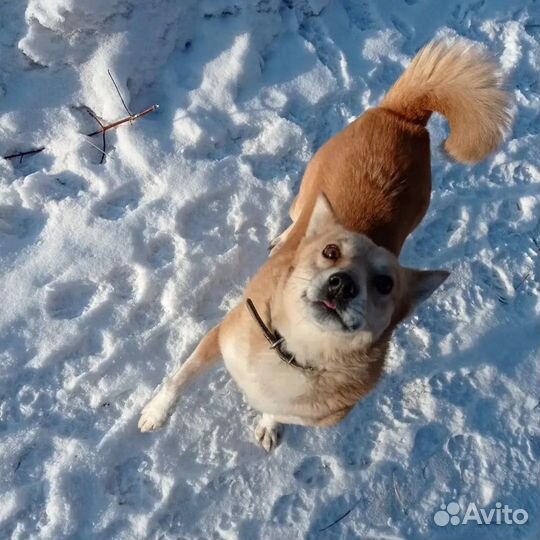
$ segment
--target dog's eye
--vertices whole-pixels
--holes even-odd
[[[340,249],[337,245],[333,244],[329,244],[323,249],[322,253],[323,257],[330,260],[334,260],[334,261],[339,259],[341,255]]]
[[[377,291],[381,294],[385,295],[389,294],[392,290],[394,285],[394,281],[390,276],[381,274],[373,276],[373,284]]]

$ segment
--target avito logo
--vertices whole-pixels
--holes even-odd
[[[462,507],[456,502],[451,502],[448,504],[441,504],[440,509],[435,513],[433,518],[436,525],[443,527],[448,525],[457,526],[472,523],[480,525],[488,525],[492,524],[501,525],[522,525],[528,522],[528,514],[526,510],[522,509],[513,509],[506,504],[503,507],[502,503],[498,502],[490,509],[479,508],[477,504],[473,502],[468,504],[462,518]]]

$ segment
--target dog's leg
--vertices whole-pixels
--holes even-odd
[[[255,437],[259,445],[263,447],[268,452],[272,451],[279,443],[281,431],[281,425],[276,421],[274,416],[269,414],[263,413],[258,421],[254,431]]]
[[[332,415],[320,420],[310,417],[306,417],[287,415],[271,415],[264,412],[259,419],[254,431],[257,442],[268,452],[272,450],[279,444],[281,435],[284,425],[289,424],[308,426],[329,426],[333,425],[343,418],[348,410],[344,412],[339,411],[338,415]]]
[[[173,409],[179,397],[181,389],[195,377],[210,368],[219,357],[220,351],[218,338],[219,332],[219,324],[205,336],[190,356],[170,378],[165,378],[158,392],[142,410],[138,426],[142,432],[152,431],[161,427],[165,424]]]

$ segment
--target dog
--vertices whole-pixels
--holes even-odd
[[[500,146],[511,124],[511,106],[496,65],[481,48],[463,40],[432,42],[420,51],[377,108],[370,109],[323,145],[308,164],[298,195],[290,208],[291,225],[274,241],[270,257],[246,287],[243,301],[204,337],[187,360],[170,378],[166,378],[154,398],[144,407],[139,422],[140,431],[151,431],[164,426],[185,384],[221,358],[248,401],[261,415],[255,429],[255,438],[267,452],[277,446],[281,423],[309,426],[329,426],[337,424],[380,381],[391,336],[396,326],[445,281],[449,274],[446,270],[420,270],[401,266],[397,258],[407,237],[417,227],[428,209],[431,193],[430,140],[426,125],[433,111],[446,116],[451,130],[444,146],[448,156],[461,163],[477,163]]]

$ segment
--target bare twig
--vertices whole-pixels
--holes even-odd
[[[319,532],[322,532],[332,527],[349,515],[356,506],[358,505],[359,501],[356,501],[345,513],[338,517],[338,518],[328,525],[321,529],[319,529]]]
[[[104,127],[104,125],[102,121],[97,115],[91,108],[87,106],[83,106],[82,108],[101,126],[99,127]]]
[[[159,109],[159,105],[155,104],[134,115],[130,115],[112,123],[104,126],[95,116],[95,118],[102,127],[98,130],[92,132],[84,135],[91,137],[101,134],[104,142],[103,146],[104,146],[103,152],[105,152],[105,133],[122,125],[129,122],[134,122]],[[47,147],[43,146],[26,151],[3,156],[3,159],[8,159],[21,158],[21,163],[24,156],[36,154],[42,151]]]
[[[132,122],[136,121],[145,116],[156,111],[160,106],[156,104],[134,115],[130,115],[112,123],[104,126],[100,129],[90,133],[86,136],[91,137],[116,128],[128,122]]]
[[[522,275],[522,276],[519,282],[514,287],[514,291],[517,292],[524,284],[529,278],[531,276],[532,272],[533,271],[529,271]]]
[[[45,149],[45,145],[41,147],[35,148],[27,151],[19,152],[12,154],[4,156],[2,158],[7,160],[10,159],[20,158],[19,164],[20,163],[22,163],[23,157],[30,155],[33,155],[41,152]]]
[[[85,135],[90,138],[98,135],[102,135],[102,144],[100,165],[103,163],[106,155],[106,139],[105,134],[109,131],[129,122],[130,123],[137,121],[145,116],[154,112],[159,108],[158,104],[153,105],[136,114],[132,114],[126,104],[109,69],[108,73],[113,83],[125,109],[128,113],[128,116],[109,124],[104,124],[89,106],[84,108],[88,113],[99,125],[101,128]],[[24,157],[42,152],[47,147],[41,146],[42,147],[33,148],[29,150],[15,153],[1,157],[6,160],[11,159],[20,158],[20,164]]]
[[[100,164],[103,164],[106,156],[106,140],[105,133],[103,130],[102,135],[102,147],[101,149],[89,141],[87,142],[93,146],[98,149],[101,153]],[[92,109],[86,106],[85,109],[88,113],[103,129],[104,125],[100,119]]]
[[[107,125],[102,125],[101,129],[95,131],[87,135],[88,137],[92,137],[101,133],[102,137],[102,148],[103,146],[101,161],[100,159],[100,164],[103,164],[106,154],[106,139],[105,135],[107,131],[114,129],[128,122],[133,122],[138,120],[146,115],[156,111],[160,106],[156,104],[134,115],[129,116]]]
[[[116,82],[115,81],[109,69],[108,70],[108,74],[111,79],[119,97],[128,115],[133,116],[133,114],[128,108],[120,92]]]
[[[106,140],[105,131],[103,131],[102,134],[102,156],[100,160],[100,164],[103,164],[105,158],[107,154],[106,153]]]
[[[104,150],[90,141],[91,140],[85,139],[84,140],[84,141],[97,150],[102,154],[106,155]],[[102,163],[102,162],[103,161],[99,162]]]

